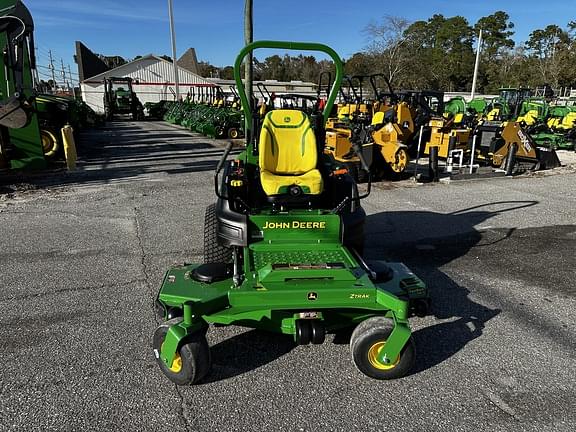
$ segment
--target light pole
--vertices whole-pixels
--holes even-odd
[[[470,99],[474,99],[476,87],[478,71],[479,67],[481,50],[482,40],[482,29],[480,29],[479,34],[477,50],[474,71],[472,87]]]
[[[249,105],[248,109],[252,112],[253,106],[253,52],[249,52],[245,60],[245,77],[246,91]],[[245,0],[244,13],[244,32],[245,46],[253,42],[253,0]],[[246,120],[246,130],[251,130],[251,126],[247,124],[248,120]]]
[[[180,101],[179,83],[179,79],[177,62],[176,51],[176,42],[174,21],[173,6],[173,0],[168,0],[169,17],[170,25],[171,38],[172,52],[173,65],[174,71],[175,93],[176,101]]]

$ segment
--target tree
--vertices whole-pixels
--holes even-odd
[[[349,59],[345,61],[344,66],[345,73],[348,75],[366,75],[374,73],[378,73],[380,72],[376,69],[374,56],[370,54],[364,53],[356,53]]]
[[[480,18],[473,28],[477,34],[481,28],[483,32],[483,53],[484,57],[490,60],[496,59],[501,52],[507,50],[514,48],[515,44],[511,38],[514,34],[514,23],[509,21],[509,15],[503,11],[498,11],[493,14],[485,17]]]
[[[535,30],[530,34],[529,39],[525,44],[527,50],[537,67],[543,83],[548,83],[554,87],[558,87],[562,84],[570,84],[568,83],[561,83],[561,78],[565,73],[564,69],[572,66],[570,61],[571,55],[569,51],[570,47],[572,41],[568,32],[563,30],[558,25],[549,25],[543,29],[539,29]]]
[[[371,41],[366,51],[373,56],[378,72],[385,73],[390,82],[394,82],[396,78],[405,71],[409,63],[409,58],[404,46],[408,43],[404,34],[411,23],[406,19],[401,17],[389,15],[385,15],[381,23],[373,22],[369,23],[363,31],[369,37]]]
[[[513,51],[515,44],[511,37],[514,33],[514,24],[509,21],[509,15],[503,11],[498,11],[493,14],[479,19],[473,28],[477,34],[482,29],[482,46],[481,59],[479,73],[479,88],[486,92],[492,93],[502,86],[509,86],[511,81],[510,71],[523,59],[523,54],[519,55],[520,51]]]
[[[198,64],[198,71],[200,76],[205,77],[213,77],[218,75],[218,68],[215,66],[209,63],[204,61],[200,61]]]
[[[231,66],[226,66],[222,68],[221,67],[219,73],[221,79],[232,80],[234,79],[234,68]]]
[[[436,14],[426,21],[418,21],[410,25],[403,34],[406,39],[405,52],[409,59],[407,68],[408,72],[404,78],[403,83],[415,88],[428,88],[441,89],[447,91],[463,91],[468,89],[471,81],[474,58],[472,44],[474,36],[473,30],[464,17],[458,16],[447,18],[440,14]]]

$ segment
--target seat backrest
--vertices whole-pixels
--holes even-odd
[[[272,111],[267,114],[262,125],[259,141],[259,165],[261,170],[269,171],[274,174],[298,175],[306,173],[316,168],[318,155],[315,136],[313,132],[309,118],[306,114],[298,110],[286,110],[282,109]]]
[[[385,112],[379,111],[375,113],[372,118],[371,125],[379,125],[384,123],[385,121]]]

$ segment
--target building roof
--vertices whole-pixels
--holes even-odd
[[[76,51],[75,60],[78,66],[78,70],[80,82],[81,82],[90,77],[108,71],[109,67],[95,54],[85,45],[81,41],[76,41]]]
[[[129,76],[135,79],[147,82],[157,82],[174,81],[173,68],[173,63],[163,58],[153,54],[149,54],[132,61],[89,78],[83,81],[86,83],[96,83],[101,82],[108,77],[118,77]],[[182,85],[194,85],[198,84],[211,85],[215,85],[202,77],[178,65],[179,80]],[[155,71],[148,70],[153,63],[159,65]]]
[[[193,48],[189,48],[177,61],[177,65],[193,73],[198,75],[199,71],[198,62],[195,49]]]

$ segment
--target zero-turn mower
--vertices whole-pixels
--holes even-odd
[[[376,379],[392,379],[405,375],[415,363],[415,350],[408,321],[411,315],[425,313],[428,305],[427,290],[423,282],[402,264],[379,261],[367,262],[362,258],[365,213],[359,202],[371,191],[369,182],[366,194],[360,195],[356,185],[345,169],[322,151],[324,125],[332,109],[343,76],[341,59],[330,47],[313,43],[257,41],[242,49],[235,62],[235,78],[247,121],[246,148],[233,161],[226,161],[233,144],[228,146],[216,169],[215,184],[216,203],[208,206],[205,218],[204,263],[174,266],[166,273],[157,298],[158,311],[163,321],[153,335],[153,349],[161,371],[174,383],[182,385],[199,382],[210,371],[210,350],[205,336],[210,324],[245,326],[290,335],[297,344],[323,344],[326,334],[355,326],[350,344],[353,361],[361,372]],[[332,58],[336,67],[336,78],[323,111],[309,115],[297,109],[272,109],[262,118],[252,111],[240,73],[242,62],[248,53],[259,48],[324,52]]]

